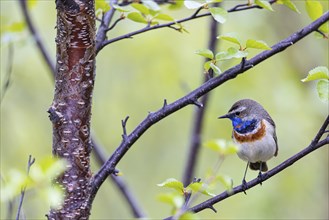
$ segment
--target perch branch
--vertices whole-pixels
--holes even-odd
[[[245,72],[252,67],[257,65],[262,62],[286,49],[319,28],[323,24],[329,20],[329,12],[327,12],[313,22],[300,30],[296,32],[287,38],[272,46],[272,49],[260,53],[249,60],[246,60],[243,69],[241,63],[229,69],[222,74],[209,80],[205,83],[185,96],[166,106],[166,108],[162,108],[155,112],[151,113],[128,135],[126,139],[122,141],[120,145],[101,168],[95,175],[92,187],[92,194],[89,202],[91,203],[95,196],[99,188],[104,181],[114,170],[116,166],[130,148],[143,134],[147,130],[153,125],[164,118],[190,104],[196,99],[204,95],[227,81],[232,79]]]
[[[325,133],[325,129],[328,127],[329,121],[329,117],[328,115],[322,126],[313,141],[305,148],[301,151],[286,160],[274,168],[263,174],[262,180],[256,178],[247,183],[247,189],[254,187],[264,181],[279,173],[293,164],[307,155],[316,150],[324,146],[329,144],[329,136],[320,141],[321,136]],[[234,187],[230,193],[226,191],[193,207],[188,210],[196,213],[211,207],[215,204],[232,196],[236,194],[244,191],[242,184],[241,185]],[[171,217],[167,218],[171,220]]]

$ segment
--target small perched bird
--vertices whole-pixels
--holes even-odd
[[[262,181],[262,171],[264,172],[268,170],[267,161],[278,154],[278,148],[277,139],[274,122],[266,110],[256,101],[249,99],[245,99],[235,102],[227,114],[219,117],[220,118],[228,118],[232,121],[233,129],[232,138],[234,142],[240,146],[238,153],[239,158],[247,162],[247,166],[243,177],[242,186],[246,189],[247,187],[245,179],[248,166],[253,170],[259,170],[258,178]]]

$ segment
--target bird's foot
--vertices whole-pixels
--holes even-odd
[[[264,177],[262,173],[260,172],[262,171],[260,171],[257,177],[258,181],[260,181],[260,184],[261,186],[264,179],[262,178]]]
[[[247,195],[246,191],[248,188],[248,187],[247,183],[245,179],[243,179],[242,182],[242,189],[245,195]]]

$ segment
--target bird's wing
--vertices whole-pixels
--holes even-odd
[[[276,144],[276,150],[274,156],[277,156],[278,152],[278,144],[276,132],[275,128],[275,124],[273,120],[269,115],[268,113],[265,118],[270,124],[274,127],[273,138]]]

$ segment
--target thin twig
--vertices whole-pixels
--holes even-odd
[[[19,202],[17,214],[16,216],[16,220],[19,220],[20,215],[23,202],[26,190],[26,186],[27,188],[26,184],[21,191],[20,201]],[[36,159],[31,157],[33,156],[29,155],[28,163],[27,168],[27,176],[29,175],[30,169],[33,164],[34,164],[35,160]]]
[[[125,116],[127,117],[123,120],[121,120],[122,127],[123,131],[122,137],[124,140],[127,136],[126,127],[127,122],[129,118],[129,116]]]
[[[10,43],[8,46],[8,55],[7,59],[6,74],[5,76],[3,88],[1,94],[0,101],[0,105],[4,97],[4,96],[8,90],[11,84],[11,78],[13,66],[14,56],[14,47],[13,43]]]
[[[21,9],[23,13],[24,17],[32,36],[33,37],[42,56],[48,67],[53,75],[54,77],[55,75],[55,66],[52,64],[54,63],[47,52],[47,51],[32,21],[28,12],[26,0],[22,0],[18,1],[20,2]]]
[[[92,194],[88,202],[91,203],[101,185],[107,177],[109,175],[113,172],[116,166],[122,158],[136,141],[153,125],[164,118],[190,104],[194,100],[204,95],[227,81],[232,79],[245,72],[252,67],[257,65],[262,62],[286,49],[316,30],[323,24],[329,20],[329,12],[327,12],[313,22],[285,39],[274,45],[271,50],[264,51],[249,60],[245,60],[245,68],[241,69],[241,63],[231,68],[220,75],[211,79],[199,87],[188,94],[172,103],[167,105],[166,108],[162,108],[157,111],[150,114],[128,135],[126,139],[122,141],[120,145],[102,167],[95,175],[92,187]]]
[[[323,38],[324,38],[328,39],[328,35],[325,34],[325,33],[318,29],[318,30],[315,31],[317,32],[323,36]]]
[[[96,35],[96,51],[100,51],[99,50],[104,40],[105,41],[108,28],[110,23],[113,18],[114,14],[116,11],[116,9],[112,5],[117,3],[117,0],[111,0],[110,5],[111,5],[111,9],[104,14],[102,18],[102,21],[99,27]]]
[[[201,136],[203,128],[203,123],[206,109],[209,97],[209,93],[202,97],[200,102],[203,108],[198,108],[195,110],[193,118],[194,118],[193,126],[191,135],[190,140],[189,153],[188,151],[187,161],[185,165],[182,181],[185,187],[191,182],[194,176],[194,171],[197,164],[197,159],[199,152],[201,140]],[[209,34],[209,38],[208,43],[209,41],[208,49],[214,52],[216,51],[217,43],[218,41],[216,37],[218,36],[218,23],[212,18],[210,22]],[[203,74],[204,76],[203,83],[207,82],[210,78],[209,79],[208,75]],[[204,71],[202,67],[202,74]]]
[[[125,19],[125,17],[124,16],[120,16],[107,30],[106,28],[106,32],[107,32],[113,29],[120,21]]]

